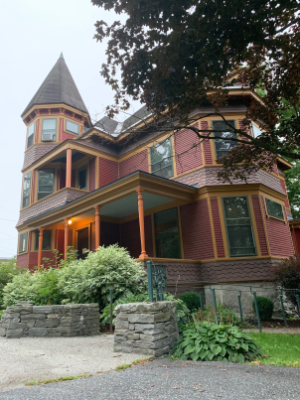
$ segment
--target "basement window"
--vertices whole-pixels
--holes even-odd
[[[230,256],[234,257],[245,256],[256,256],[256,250],[251,219],[247,197],[226,197],[221,200],[223,200],[223,205],[225,222]]]
[[[173,163],[172,144],[170,138],[165,140],[152,146],[150,150],[151,164],[151,173],[165,178],[171,178],[174,176]]]
[[[212,121],[212,128],[220,132],[214,132],[214,137],[215,137],[214,141],[216,156],[217,160],[225,156],[233,149],[237,147],[238,143],[233,141],[227,140],[221,140],[225,138],[227,139],[232,138],[237,139],[237,134],[232,130],[230,128],[224,121]],[[235,120],[228,120],[227,123],[234,127],[235,127]]]
[[[27,149],[33,145],[34,141],[35,122],[31,124],[28,129],[27,148]]]
[[[22,207],[23,208],[29,205],[30,201],[30,196],[31,178],[31,171],[24,176],[23,188],[23,192]]]
[[[267,212],[269,216],[282,220],[285,220],[282,206],[281,204],[270,199],[266,198],[265,200],[266,202]]]
[[[42,250],[51,250],[52,246],[51,247],[52,237],[52,231],[50,230],[44,230],[43,233],[43,239]],[[38,251],[39,247],[39,232],[38,229],[35,233],[34,250],[37,251]]]
[[[28,232],[27,232],[20,234],[19,241],[19,254],[24,253],[27,251],[27,244]]]
[[[73,122],[69,120],[66,120],[66,129],[67,131],[78,135],[79,133],[79,124]]]

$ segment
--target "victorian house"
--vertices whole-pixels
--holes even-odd
[[[17,264],[31,269],[42,264],[44,257],[53,258],[52,249],[65,256],[69,245],[78,251],[78,257],[85,257],[87,250],[94,251],[100,246],[117,243],[127,248],[132,256],[143,263],[150,259],[167,266],[168,276],[194,281],[215,282],[257,282],[270,280],[270,266],[276,261],[294,254],[294,246],[289,224],[290,209],[286,191],[284,171],[292,166],[279,157],[272,173],[262,170],[252,175],[247,184],[240,180],[227,185],[217,179],[217,174],[221,166],[216,160],[230,150],[230,144],[222,140],[222,135],[227,135],[226,128],[219,117],[208,117],[196,123],[204,130],[214,126],[224,130],[218,141],[206,140],[201,143],[194,132],[185,129],[172,136],[168,133],[128,135],[129,126],[132,132],[144,121],[151,121],[151,115],[145,106],[121,123],[105,117],[94,125],[62,55],[22,114],[26,129],[26,136],[20,216],[17,226],[19,236]],[[240,86],[231,86],[229,90],[229,102],[221,111],[229,122],[242,129],[242,121],[250,100],[262,101],[255,92]],[[193,110],[193,115],[203,115],[213,109],[209,106]],[[260,135],[260,124],[253,123],[252,135]]]

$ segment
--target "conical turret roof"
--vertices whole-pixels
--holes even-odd
[[[53,104],[64,103],[88,114],[87,109],[78,90],[61,52],[60,57],[26,108],[22,114],[23,116],[33,105],[42,104]]]

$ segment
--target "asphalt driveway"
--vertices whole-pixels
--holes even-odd
[[[260,399],[273,399],[288,400],[300,398],[300,369],[270,366],[253,366],[242,364],[211,362],[191,362],[173,361],[165,359],[134,366],[124,371],[98,375],[88,378],[75,381],[63,382],[13,390],[0,393],[0,400],[54,399],[75,400],[98,399],[114,399],[131,400],[154,399],[168,399],[172,400],[183,399],[227,400]]]

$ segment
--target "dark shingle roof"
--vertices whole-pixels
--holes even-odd
[[[49,104],[64,103],[86,113],[88,113],[87,109],[84,103],[62,55],[60,57],[40,87],[22,114],[23,116],[33,105],[40,104]]]

